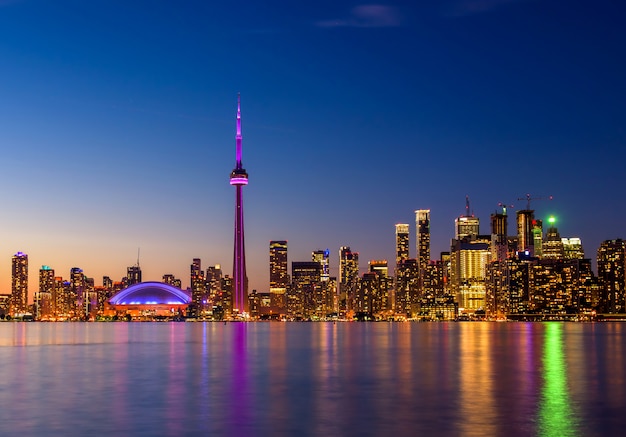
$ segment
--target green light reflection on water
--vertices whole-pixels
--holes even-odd
[[[567,383],[567,371],[564,358],[564,352],[562,336],[563,323],[548,322],[546,326],[543,355],[543,376],[544,384],[542,390],[539,408],[539,435],[548,437],[575,436],[581,435],[578,426],[578,421],[571,404]]]

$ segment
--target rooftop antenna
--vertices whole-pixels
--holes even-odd
[[[140,249],[138,246],[137,262],[137,267],[139,267],[140,266],[139,262],[140,254]]]
[[[466,213],[466,217],[473,217],[473,214],[470,214],[470,206],[469,195],[466,195],[466,207],[465,205]]]

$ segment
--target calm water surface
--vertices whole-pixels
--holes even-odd
[[[0,435],[226,435],[231,436],[296,435],[423,436],[430,435],[577,436],[626,435],[626,324],[520,323],[275,323],[0,323]]]

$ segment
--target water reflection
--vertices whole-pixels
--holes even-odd
[[[422,323],[254,323],[82,324],[0,323],[0,356],[4,378],[0,378],[0,436],[9,435],[221,435],[358,435],[362,436],[465,435],[619,435],[626,426],[626,360],[626,324]]]
[[[544,381],[539,408],[539,432],[540,436],[558,437],[579,435],[578,419],[572,407],[567,384],[567,369],[565,365],[562,333],[564,324],[558,323],[548,323],[545,330],[543,360],[543,373]]]
[[[461,344],[459,357],[460,369],[460,408],[462,416],[459,421],[461,435],[496,435],[495,427],[498,423],[494,404],[491,345],[491,333],[493,329],[492,324],[461,324],[460,340]]]

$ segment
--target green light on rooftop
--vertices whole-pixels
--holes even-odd
[[[556,218],[554,216],[550,216],[548,219],[548,221],[550,224],[554,224],[556,222]]]

